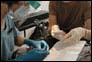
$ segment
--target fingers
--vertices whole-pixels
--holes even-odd
[[[68,45],[74,45],[72,44],[76,43],[76,38],[77,40],[76,35],[74,32],[74,31],[71,30],[69,33],[64,36],[64,41],[61,43]]]
[[[63,48],[68,47],[74,44],[74,42],[71,38],[67,38],[69,39],[65,39],[62,43],[62,47],[63,46],[65,47]]]
[[[64,45],[70,46],[75,44],[79,42],[81,40],[77,38],[79,37],[76,37],[76,35],[69,35],[71,36],[67,36],[69,37],[65,39],[62,43]]]
[[[57,39],[60,40],[63,38],[66,33],[62,30],[58,30],[60,31],[54,32],[52,30],[51,36],[52,34],[52,37]]]
[[[72,36],[72,33],[70,31],[67,35],[66,33],[64,37],[66,39]]]
[[[41,45],[41,49],[48,51],[49,49],[49,48],[48,44],[44,41],[42,41]]]
[[[54,33],[57,35],[65,35],[65,31],[64,33],[61,29],[60,31]]]

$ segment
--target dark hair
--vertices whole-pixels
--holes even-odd
[[[10,7],[14,4],[18,3],[20,1],[2,1],[0,2],[5,3]]]

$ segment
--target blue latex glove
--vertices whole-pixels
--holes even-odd
[[[23,55],[19,56],[14,60],[17,61],[41,61],[50,53],[48,51],[44,50],[40,50],[36,48],[34,48],[34,49]]]
[[[30,46],[34,46],[32,47],[36,48],[48,51],[49,50],[49,46],[48,45],[44,40],[38,41],[31,40],[29,39],[25,39],[24,42],[24,44],[26,44]]]

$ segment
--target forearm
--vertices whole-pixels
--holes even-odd
[[[53,25],[57,25],[56,20],[56,16],[54,15],[49,15],[49,25],[48,29],[50,33],[51,31],[51,29]]]
[[[17,41],[17,45],[20,46],[24,44],[24,40],[25,40],[24,36],[18,36]]]

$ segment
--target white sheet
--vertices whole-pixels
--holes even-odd
[[[84,48],[85,42],[86,41],[81,41],[75,45],[70,46],[63,49],[62,48],[61,46],[60,48],[60,42],[56,43],[50,51],[50,54],[42,61],[76,61],[79,55],[82,50],[83,46]]]

